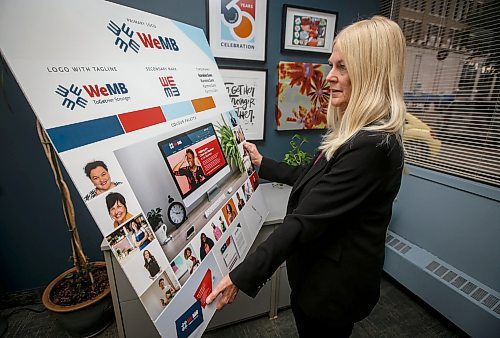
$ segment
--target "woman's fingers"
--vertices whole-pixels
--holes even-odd
[[[253,164],[257,166],[260,166],[262,160],[262,156],[259,152],[255,144],[245,141],[243,144],[243,145],[245,149],[248,153]]]
[[[215,288],[209,296],[207,297],[206,302],[208,304],[212,303],[220,294],[222,294],[217,304],[217,310],[221,310],[224,306],[233,302],[235,298],[238,291],[238,288],[233,284],[228,275],[226,275]]]

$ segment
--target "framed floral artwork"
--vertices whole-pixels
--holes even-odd
[[[326,116],[329,100],[329,86],[326,77],[330,69],[329,64],[321,64],[297,62],[280,62],[278,65],[278,79],[276,95],[275,119],[278,130],[325,129],[327,123]]]
[[[303,7],[284,5],[283,8],[282,37],[281,52],[292,51],[323,53],[329,54],[332,52],[334,35],[336,29],[338,13],[333,11],[321,10]]]
[[[266,58],[266,37],[267,15],[267,0],[242,0],[238,1],[228,0],[207,0],[207,8],[208,40],[214,57],[221,58],[260,61],[265,62]]]

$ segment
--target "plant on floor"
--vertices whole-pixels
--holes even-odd
[[[103,262],[92,263],[84,253],[77,228],[74,208],[69,189],[63,177],[55,151],[38,119],[37,122],[37,130],[39,138],[54,175],[55,182],[60,192],[64,215],[70,236],[72,255],[73,268],[65,272],[51,282],[44,292],[42,300],[45,306],[58,316],[59,322],[70,334],[79,335],[87,335],[98,331],[110,321],[110,311],[111,307],[110,288],[105,265]],[[85,320],[75,318],[77,312],[86,316]],[[97,317],[95,322],[88,321],[89,316]],[[67,313],[73,312],[72,317],[67,318]],[[93,313],[96,308],[97,314]]]
[[[312,158],[310,154],[302,150],[301,148],[303,144],[308,142],[307,137],[302,137],[298,134],[295,134],[292,138],[290,142],[291,149],[285,155],[283,161],[289,165],[298,166],[308,164]],[[298,146],[295,140],[299,142]]]
[[[235,137],[230,127],[224,122],[222,123],[224,124],[218,123],[216,127],[217,133],[221,142],[222,149],[232,168],[237,168],[242,174],[245,170],[242,157],[239,151],[237,142]]]
[[[70,236],[72,252],[72,259],[75,271],[66,275],[66,279],[73,288],[74,294],[68,293],[67,296],[60,296],[56,299],[63,305],[75,305],[73,303],[79,303],[91,299],[108,287],[107,278],[104,285],[97,285],[97,281],[94,277],[95,269],[92,263],[88,259],[83,250],[76,223],[74,208],[70,193],[67,185],[63,178],[61,169],[59,165],[55,151],[46,134],[38,120],[37,121],[37,132],[45,153],[53,172],[56,184],[61,194],[61,198],[64,215]]]

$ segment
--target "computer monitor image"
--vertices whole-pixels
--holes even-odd
[[[210,123],[158,142],[158,146],[185,206],[188,208],[210,190],[222,179],[230,172],[230,168],[222,150],[221,145],[216,135],[213,125]]]

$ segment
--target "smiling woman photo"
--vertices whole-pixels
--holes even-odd
[[[94,188],[84,197],[84,201],[88,202],[95,197],[123,183],[121,182],[113,182],[109,173],[107,165],[102,161],[95,161],[85,164],[84,171],[86,175],[91,181],[94,186]]]
[[[111,193],[106,196],[106,203],[109,214],[111,218],[114,222],[113,224],[114,228],[118,227],[121,224],[134,216],[128,212],[126,202],[124,196],[119,193]]]

